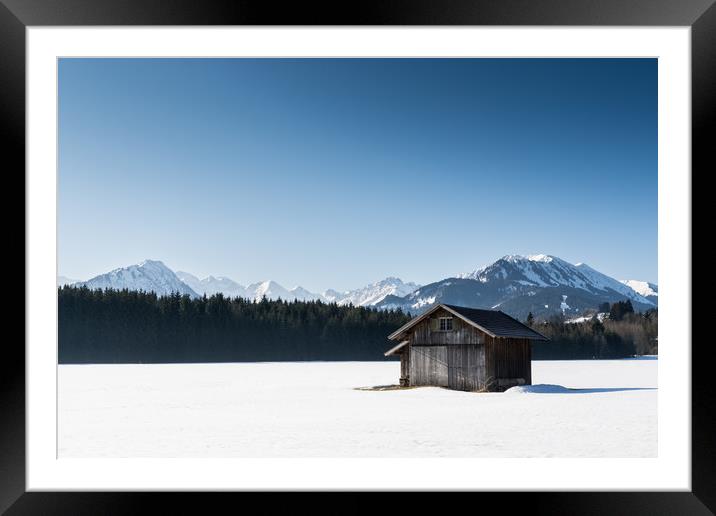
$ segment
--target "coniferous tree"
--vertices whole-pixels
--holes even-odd
[[[158,296],[154,293],[123,290],[91,290],[86,287],[65,286],[58,289],[58,330],[60,363],[236,362],[245,361],[352,360],[384,360],[383,352],[393,345],[386,336],[410,320],[410,315],[398,310],[383,311],[367,307],[339,306],[335,303],[262,300],[258,302],[240,298],[227,298],[222,295],[194,298],[176,293],[169,296]],[[533,359],[612,358],[658,353],[658,311],[654,309],[641,314],[634,313],[630,301],[615,309],[615,317],[600,322],[596,317],[583,323],[567,323],[560,313],[546,322],[531,322],[535,328],[551,340],[533,344]]]
[[[623,319],[626,314],[633,314],[634,312],[633,306],[630,300],[624,301],[619,301],[611,305],[610,314],[610,319],[614,321],[619,321]]]
[[[60,363],[110,363],[311,360],[384,360],[383,352],[391,346],[386,336],[410,319],[401,311],[380,311],[376,309],[323,303],[263,299],[257,302],[239,298],[229,299],[220,294],[195,299],[177,293],[159,297],[152,293],[123,290],[91,290],[85,287],[62,287],[58,291],[59,341]]]

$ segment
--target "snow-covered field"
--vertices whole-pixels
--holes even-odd
[[[477,394],[430,387],[399,390],[359,390],[355,388],[395,384],[399,374],[398,362],[329,362],[153,365],[59,365],[59,457],[573,457],[655,457],[657,453],[657,359],[597,361],[533,361],[533,383],[555,385],[575,390],[548,387],[529,392]]]

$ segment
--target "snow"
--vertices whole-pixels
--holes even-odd
[[[330,302],[332,302],[340,298],[342,294],[339,292],[333,289],[327,289],[321,294],[323,298]]]
[[[568,296],[566,295],[562,295],[562,301],[560,304],[560,309],[561,309],[563,313],[567,310],[571,308],[570,307],[566,302]]]
[[[328,289],[322,294],[314,293],[300,286],[287,289],[275,281],[271,280],[255,283],[245,287],[226,277],[219,277],[209,276],[201,280],[190,273],[179,271],[176,274],[181,281],[197,292],[209,296],[217,293],[221,293],[229,297],[242,297],[256,301],[260,301],[264,296],[272,300],[282,299],[288,301],[309,301],[320,300],[326,302],[335,302],[340,305],[373,306],[389,295],[403,297],[414,291],[419,286],[414,283],[404,283],[399,278],[391,277],[355,290],[340,292],[333,289]]]
[[[593,294],[597,293],[602,294],[612,291],[633,301],[648,305],[656,304],[645,297],[649,295],[656,295],[656,285],[630,280],[619,281],[590,267],[584,263],[572,264],[555,256],[544,254],[524,255],[506,255],[492,264],[468,273],[457,274],[459,278],[471,279],[484,283],[507,279],[520,285],[545,287],[554,286],[567,286],[584,290]],[[509,267],[509,273],[504,269]]]
[[[416,302],[411,305],[412,308],[421,308],[421,307],[430,305],[434,304],[436,300],[436,296],[429,296],[431,297],[419,298],[418,298]]]
[[[412,293],[420,286],[412,282],[404,283],[400,278],[394,277],[388,277],[380,281],[373,283],[361,288],[344,292],[336,297],[335,300],[339,305],[372,306],[377,304],[390,295],[400,297],[404,297]]]
[[[76,283],[75,286],[86,286],[91,289],[104,289],[108,288],[117,289],[142,290],[149,292],[154,292],[158,295],[168,295],[175,292],[182,294],[187,294],[193,297],[197,297],[197,293],[184,282],[179,279],[176,274],[161,261],[151,260],[145,260],[138,264],[115,269],[105,274],[100,275],[84,282]]]
[[[535,285],[545,287],[543,286],[548,286],[548,283],[544,282],[540,276],[536,273],[534,271],[530,265],[521,271],[524,276],[528,279],[527,284]]]
[[[645,297],[650,296],[658,296],[658,289],[657,285],[645,281],[633,280],[619,280],[625,285],[626,285],[640,295]]]
[[[566,325],[567,324],[577,324],[586,322],[592,320],[593,316],[589,315],[591,316],[583,316],[567,320],[565,320]]]
[[[550,263],[553,259],[553,257],[545,254],[536,254],[534,255],[528,255],[527,258],[528,260],[532,261]]]
[[[467,393],[432,387],[385,390],[357,390],[397,383],[399,362],[337,362],[133,365],[59,365],[59,457],[655,457],[657,453],[657,359],[642,360],[578,361],[533,361],[533,386],[504,393]]]
[[[179,279],[199,294],[205,294],[209,296],[220,293],[228,297],[247,297],[247,293],[245,287],[235,282],[229,278],[221,276],[219,277],[209,276],[201,280],[195,276],[189,273],[177,270],[176,274]]]
[[[546,394],[555,393],[562,394],[574,392],[581,392],[578,390],[571,390],[560,385],[546,384],[539,384],[535,385],[526,385],[513,387],[504,392],[507,394],[526,394],[531,393]]]
[[[652,305],[655,304],[635,291],[630,287],[617,280],[597,271],[586,264],[582,263],[577,268],[584,276],[588,278],[591,283],[601,290],[611,289],[621,294],[634,301],[637,301],[644,304]]]
[[[566,324],[581,323],[588,322],[586,321],[591,321],[594,315],[589,315],[585,316],[582,316],[566,320],[565,321]],[[608,313],[601,312],[596,314],[597,320],[602,323],[606,317],[607,319]]]
[[[290,295],[292,300],[307,301],[313,301],[322,299],[321,295],[310,292],[304,288],[300,286],[296,286],[289,290]]]

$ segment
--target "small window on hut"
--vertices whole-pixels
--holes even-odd
[[[453,319],[450,317],[443,317],[439,318],[439,330],[442,331],[452,331],[453,329]]]

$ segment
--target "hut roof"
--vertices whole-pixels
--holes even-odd
[[[401,350],[404,347],[410,342],[406,340],[401,342],[397,345],[386,352],[384,354],[385,356],[389,356],[394,354]]]
[[[444,309],[493,337],[514,338],[523,338],[535,340],[549,340],[545,336],[536,331],[501,311],[462,307],[453,305],[439,304],[431,309],[416,317],[387,337],[394,340],[403,336],[406,331],[440,308]]]

